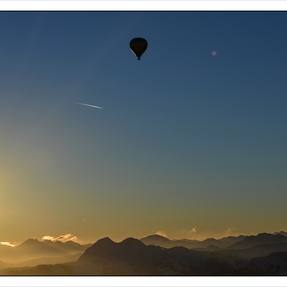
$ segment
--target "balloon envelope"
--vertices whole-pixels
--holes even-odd
[[[137,57],[139,61],[140,59],[140,58],[147,48],[148,44],[147,40],[143,38],[135,38],[130,41],[130,47],[131,49]]]

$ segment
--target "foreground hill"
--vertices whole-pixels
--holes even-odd
[[[114,274],[121,275],[203,275],[232,274],[236,272],[235,264],[241,265],[241,260],[234,259],[224,255],[190,250],[184,247],[164,248],[157,246],[147,246],[140,241],[132,238],[129,238],[119,243],[114,242],[108,238],[104,238],[85,251],[79,259],[77,263],[84,268],[85,271],[99,274],[112,275]]]
[[[253,259],[250,263],[250,265],[258,269],[265,270],[269,270],[272,274],[281,275],[287,275],[287,252],[275,252],[277,253],[272,253],[271,255],[264,257],[257,258]],[[263,273],[260,275],[264,275],[264,271]],[[268,273],[265,272],[266,276]]]

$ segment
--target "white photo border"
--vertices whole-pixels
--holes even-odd
[[[239,0],[223,0],[219,1],[215,0],[130,0],[123,1],[121,0],[32,0],[28,1],[24,0],[0,0],[0,11],[104,11],[287,11],[287,0]],[[180,287],[192,286],[205,287],[209,286],[224,287],[230,287],[234,286],[239,287],[247,286],[266,287],[279,287],[287,286],[287,276],[263,276],[259,277],[251,276],[215,276],[172,276],[174,277],[161,276],[156,277],[148,276],[86,276],[0,276],[0,286],[11,287],[21,286],[30,287],[50,287],[54,286],[61,287],[114,287],[118,286],[127,287],[134,287],[138,286],[143,287],[153,286]]]
[[[287,0],[223,0],[219,1],[215,0],[124,0],[126,1],[118,0],[27,0],[0,0],[0,11],[39,11],[43,10],[54,11],[123,11],[182,11],[186,10],[191,11],[281,11],[287,10]]]

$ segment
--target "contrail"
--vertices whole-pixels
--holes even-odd
[[[84,103],[82,103],[78,102],[80,103],[76,103],[80,105],[89,107],[99,109],[103,109],[103,107],[98,106]]]

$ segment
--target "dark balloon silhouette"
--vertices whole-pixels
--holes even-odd
[[[133,38],[130,42],[130,48],[137,57],[139,61],[142,55],[146,50],[148,46],[148,43],[146,39],[137,37],[139,38]]]

